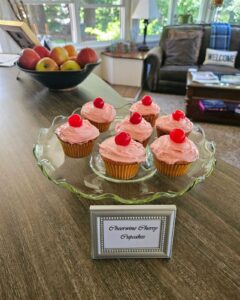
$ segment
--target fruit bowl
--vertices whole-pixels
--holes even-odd
[[[215,154],[215,144],[206,139],[203,129],[199,126],[195,124],[193,130],[189,137],[197,146],[199,150],[200,156],[198,160],[194,162],[186,175],[174,178],[159,175],[154,167],[150,149],[147,146],[147,161],[143,163],[137,176],[129,180],[120,180],[109,177],[105,171],[104,165],[99,154],[99,144],[106,138],[115,134],[114,129],[116,125],[129,111],[128,105],[122,108],[116,108],[117,112],[117,116],[115,120],[111,125],[110,130],[100,135],[96,142],[93,150],[90,156],[83,158],[75,159],[65,156],[60,143],[56,136],[55,131],[57,127],[67,121],[67,116],[59,116],[55,117],[50,128],[44,128],[40,129],[38,138],[33,150],[34,155],[38,165],[45,176],[57,185],[73,193],[82,198],[98,201],[99,200],[114,200],[117,202],[125,204],[141,204],[148,203],[160,198],[172,198],[181,196],[190,190],[196,185],[205,180],[212,172],[216,163]],[[156,138],[156,132],[152,135],[151,142]],[[79,113],[81,109],[77,109],[72,113]]]
[[[50,89],[55,90],[61,91],[65,90],[69,90],[74,88],[88,77],[88,76],[93,70],[93,69],[101,63],[101,60],[99,60],[95,63],[91,63],[86,65],[85,66],[82,70],[78,71],[39,71],[31,70],[23,68],[17,63],[19,70],[24,72],[28,74],[34,79]]]

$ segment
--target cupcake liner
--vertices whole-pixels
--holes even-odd
[[[161,129],[157,127],[156,126],[157,134],[158,137],[169,134],[169,131],[164,131]]]
[[[150,137],[141,142],[140,143],[146,148],[147,145],[150,139]],[[137,142],[139,142],[138,140]]]
[[[73,158],[79,158],[88,156],[92,151],[94,145],[95,139],[81,144],[71,144],[67,142],[62,141],[60,138],[58,138],[61,143],[63,150],[65,154],[66,155]]]
[[[105,123],[101,123],[95,122],[91,120],[88,119],[90,123],[96,127],[97,128],[98,128],[101,133],[107,131],[109,128],[111,124],[111,122]]]
[[[172,177],[182,176],[182,175],[186,174],[191,164],[192,163],[176,163],[171,165],[159,160],[154,156],[154,163],[157,169],[160,174]]]
[[[129,179],[135,176],[137,173],[139,169],[139,163],[129,163],[116,162],[111,160],[104,157],[102,157],[102,158],[104,162],[107,175],[119,179]]]
[[[157,119],[158,115],[159,114],[151,114],[149,115],[142,115],[142,116],[146,121],[150,123],[152,127],[154,127],[156,119]]]

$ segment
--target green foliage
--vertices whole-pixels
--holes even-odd
[[[118,8],[110,7],[100,7],[102,8],[98,8],[94,9],[94,17],[92,20],[88,20],[88,23],[85,29],[84,28],[84,33],[88,35],[88,39],[96,38],[96,40],[100,41],[104,41],[118,39],[120,38],[120,9]],[[80,12],[80,16],[81,22],[82,24],[84,19],[84,14],[87,13],[87,9],[82,8]]]
[[[223,6],[218,9],[218,16],[217,21],[219,21],[234,24],[239,24],[240,22],[240,0],[225,0],[223,4]]]
[[[198,14],[201,1],[202,0],[178,0],[177,5],[177,15],[191,14],[193,18],[193,21],[196,21]]]
[[[43,8],[44,6],[44,11],[46,18],[46,19],[48,26],[49,31],[53,33],[61,33],[63,30],[63,26],[66,27],[66,24],[70,24],[70,22],[68,6],[67,4],[55,5],[45,5],[44,3]]]
[[[105,31],[101,31],[101,30],[97,28],[87,27],[85,30],[85,32],[92,35],[96,35],[96,40],[99,41],[103,41],[116,40],[120,38],[120,23],[121,22],[118,21],[114,22],[108,23],[107,27]]]

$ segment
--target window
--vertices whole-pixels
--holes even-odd
[[[92,1],[87,1],[86,0],[87,4],[83,4],[80,10],[80,24],[81,40],[84,41],[94,40],[101,41],[106,41],[115,40],[121,38],[121,26],[122,28],[121,19],[121,12],[123,7],[121,1],[103,0],[94,0]]]
[[[161,34],[162,28],[166,25],[167,25],[168,18],[168,14],[169,2],[165,0],[156,0],[156,3],[159,10],[159,15],[161,16],[157,19],[151,20],[148,26],[148,36],[152,36],[156,35],[159,37],[160,32]],[[140,22],[140,34],[143,35],[143,26],[144,28],[143,22]]]
[[[52,1],[42,0],[25,0],[28,16],[33,29],[40,39],[44,36],[49,37],[54,44],[71,42],[108,41],[123,38],[124,19],[123,21],[125,7],[123,4],[124,0],[56,0]]]
[[[240,5],[240,1],[238,0],[224,0],[223,4],[222,6],[217,8],[216,10],[215,17],[215,21],[222,22],[224,22],[232,24],[239,24],[240,22],[240,11],[239,7]]]
[[[158,8],[159,14],[159,18],[151,20],[149,20],[149,24],[147,30],[147,34],[149,40],[149,37],[157,37],[159,40],[159,36],[164,26],[168,24],[168,19],[169,1],[163,0],[156,0],[156,3]],[[133,20],[132,38],[135,40],[138,39],[142,40],[144,25],[143,20],[139,21],[137,20]]]
[[[33,29],[37,35],[40,39],[44,36],[51,37],[51,41],[55,43],[54,44],[72,42],[72,37],[70,19],[70,13],[69,4],[28,4],[26,6],[29,17],[30,23]]]
[[[182,24],[183,23],[196,23],[197,21],[201,0],[178,0],[177,2],[176,15],[176,19],[174,23]]]

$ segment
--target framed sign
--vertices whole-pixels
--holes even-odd
[[[35,34],[32,31],[26,23],[18,21],[6,21],[0,20],[0,28],[4,30],[7,34],[8,33],[21,49],[28,48],[32,48],[36,45],[41,45]]]
[[[90,206],[91,230],[91,239],[92,245],[91,254],[93,259],[120,258],[135,258],[139,257],[144,258],[170,258],[172,253],[172,248],[175,224],[176,212],[176,205],[135,205],[131,206],[125,205],[115,206],[99,205],[97,206]]]

